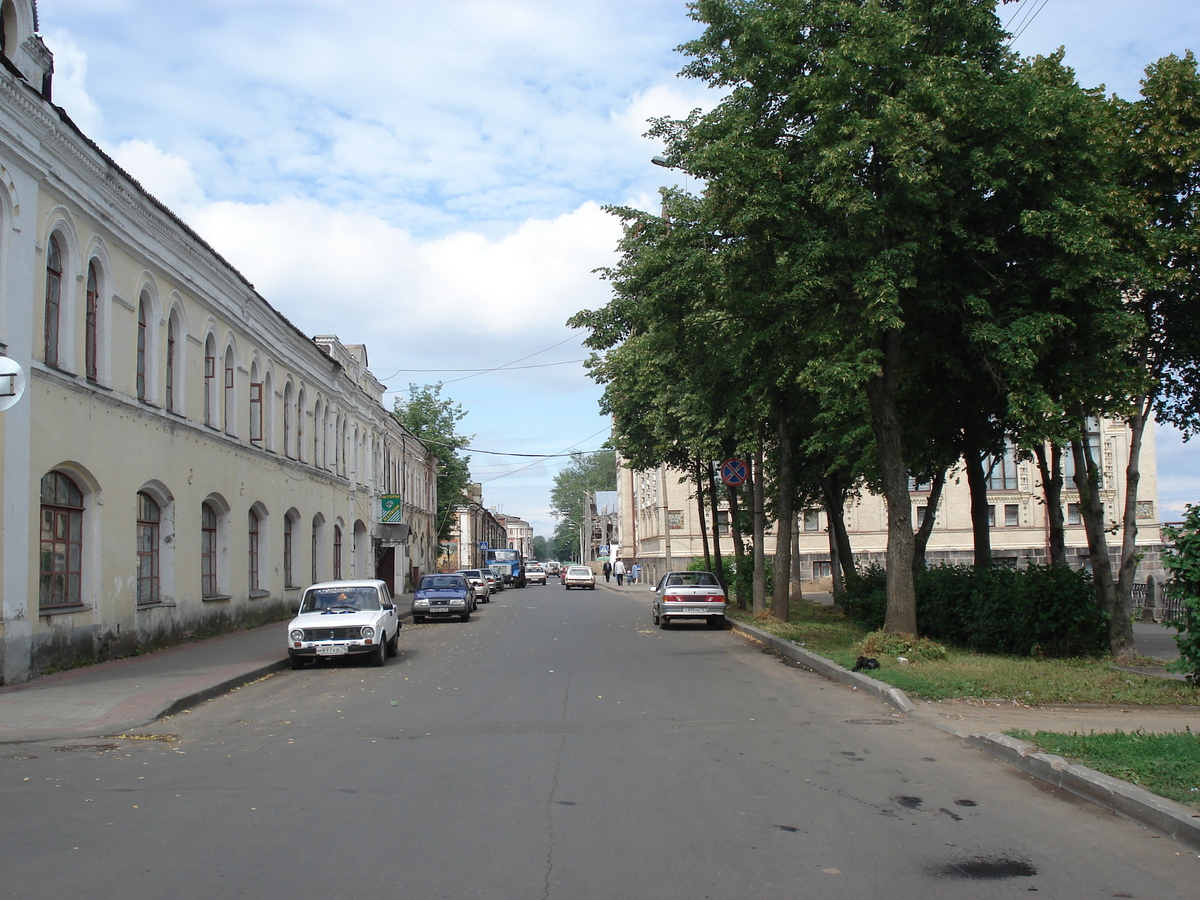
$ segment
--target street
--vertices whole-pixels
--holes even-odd
[[[781,662],[735,634],[684,624],[665,632],[651,626],[648,594],[564,590],[554,583],[500,593],[467,621],[404,626],[400,656],[379,669],[344,662],[282,672],[139,731],[143,735],[0,747],[2,897],[244,897],[573,898],[994,898],[1028,894],[1057,898],[1194,898],[1200,865],[1195,853],[1144,828],[1048,790],[938,729],[902,718],[872,699]]]

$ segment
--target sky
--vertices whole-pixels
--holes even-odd
[[[649,162],[662,148],[643,136],[651,116],[678,116],[713,102],[700,85],[677,76],[686,59],[675,49],[701,31],[677,0],[38,0],[40,32],[55,58],[54,97],[83,131],[240,271],[272,305],[307,335],[335,334],[346,344],[366,343],[370,368],[394,396],[407,396],[409,384],[444,383],[443,394],[466,411],[459,432],[470,437],[471,470],[488,506],[531,522],[536,534],[551,535],[550,491],[570,452],[599,450],[610,431],[598,405],[601,389],[586,376],[584,333],[565,326],[571,314],[606,304],[609,290],[594,270],[614,263],[619,224],[604,205],[658,209],[657,189],[675,176]],[[1167,54],[1200,49],[1200,1],[1187,0],[1025,0],[999,8],[1018,51],[1029,56],[1062,47],[1081,84],[1135,100],[1145,65]],[[1182,518],[1184,502],[1200,502],[1200,439],[1185,444],[1170,429],[1158,429],[1159,496],[1164,521]]]

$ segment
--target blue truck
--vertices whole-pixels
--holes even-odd
[[[526,586],[525,564],[518,550],[505,548],[485,549],[485,565],[501,572],[506,585],[510,585],[522,588]]]

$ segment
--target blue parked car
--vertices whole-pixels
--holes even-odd
[[[457,614],[463,622],[469,621],[475,602],[474,589],[463,575],[456,573],[432,574],[423,576],[414,597],[411,609],[412,618],[415,623],[422,622],[428,617],[449,617]]]

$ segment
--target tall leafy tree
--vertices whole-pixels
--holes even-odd
[[[461,405],[442,395],[442,382],[431,385],[410,384],[408,398],[397,397],[394,406],[393,415],[413,433],[431,448],[440,461],[437,479],[437,531],[439,542],[448,539],[454,527],[452,509],[464,500],[470,481],[470,457],[460,452],[470,444],[472,438],[458,433],[458,423],[467,415]]]

